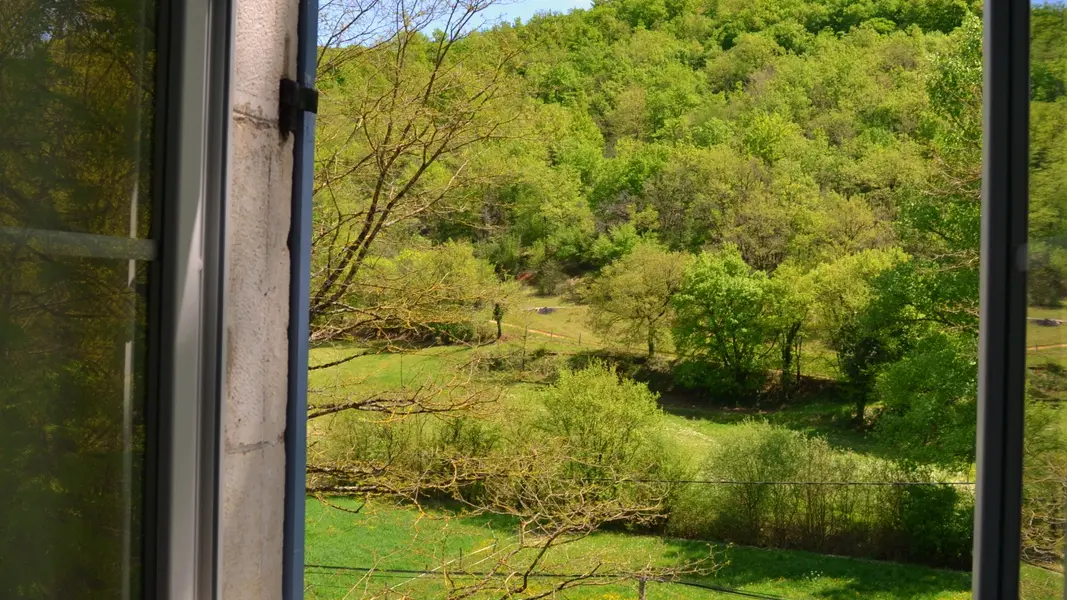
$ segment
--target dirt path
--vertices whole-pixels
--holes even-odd
[[[1036,351],[1050,349],[1063,348],[1067,347],[1067,343],[1058,343],[1060,344],[1039,345],[1027,347],[1027,352]]]
[[[544,331],[531,328],[526,329],[521,326],[507,323],[502,323],[503,328],[508,328],[524,330],[535,334],[557,339],[562,339],[574,341],[571,337]],[[491,320],[487,323],[495,325],[495,321]]]

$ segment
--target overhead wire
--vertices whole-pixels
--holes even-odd
[[[554,579],[575,579],[590,578],[643,581],[672,585],[679,585],[711,591],[723,594],[766,600],[792,600],[787,597],[695,581],[650,577],[643,577],[626,574],[605,574],[599,575],[556,573],[530,573],[529,578]],[[307,563],[304,567],[336,572],[341,571],[365,573],[375,577],[407,578],[429,576],[442,577],[446,576],[473,577],[504,577],[509,574],[480,571],[458,570],[445,572],[420,569],[397,569],[340,565],[324,565]]]

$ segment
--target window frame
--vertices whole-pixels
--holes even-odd
[[[159,241],[159,261],[153,262],[149,306],[149,330],[156,342],[150,344],[144,540],[144,597],[171,600],[217,597],[221,588],[219,511],[221,492],[220,414],[225,387],[227,273],[225,257],[229,188],[230,127],[230,93],[233,51],[233,0],[161,0],[158,5],[155,145],[153,195],[159,207],[152,236]]]
[[[975,516],[972,596],[978,600],[1019,598],[1024,398],[1026,369],[1026,267],[1027,261],[1030,2],[1026,0],[986,0],[984,5],[982,218],[976,511]]]
[[[300,600],[304,597],[305,529],[305,506],[306,498],[308,365],[310,342],[309,305],[310,299],[315,135],[317,107],[300,106],[296,113],[293,150],[294,154],[290,222],[290,267],[288,377],[285,442],[286,456],[283,525],[282,600]],[[319,0],[298,0],[296,88],[318,95],[314,90],[318,52]]]

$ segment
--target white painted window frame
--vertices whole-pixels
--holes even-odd
[[[145,521],[145,597],[166,600],[217,599],[221,587],[219,514],[221,487],[220,419],[225,387],[226,218],[228,210],[233,29],[233,0],[163,0],[159,7],[156,125],[158,150],[154,176],[159,218],[159,257],[154,276],[156,354],[150,368],[154,369],[157,418],[150,425],[149,471]]]

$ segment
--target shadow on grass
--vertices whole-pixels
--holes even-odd
[[[822,437],[835,448],[881,458],[895,458],[893,451],[880,444],[868,433],[856,429],[852,413],[853,404],[833,398],[832,391],[828,390],[815,397],[769,408],[741,407],[729,407],[711,404],[692,394],[678,392],[661,394],[660,405],[666,413],[688,420],[728,425],[738,424],[748,419],[759,419],[810,435]]]
[[[792,598],[807,597],[839,600],[871,597],[909,599],[931,597],[946,593],[967,593],[970,589],[971,578],[969,573],[902,564],[823,555],[800,551],[783,551],[735,546],[720,547],[715,552],[724,564],[715,574],[694,580],[752,591],[762,591]],[[699,559],[706,550],[706,544],[681,540],[667,540],[668,558],[683,562]]]
[[[318,590],[308,597],[341,597],[345,586],[357,585],[364,573],[324,565],[420,569],[436,566],[471,552],[475,547],[484,547],[492,537],[507,538],[515,532],[514,518],[488,514],[466,515],[451,512],[455,505],[445,502],[421,507],[438,519],[452,517],[451,526],[443,520],[423,521],[411,505],[373,500],[367,511],[354,516],[323,506],[309,506],[308,548],[309,586]],[[808,552],[750,548],[714,544],[716,562],[723,566],[713,575],[685,579],[795,599],[812,598],[835,600],[870,598],[899,600],[965,597],[971,580],[967,573],[909,565],[821,555]],[[709,543],[611,532],[593,534],[565,552],[547,569],[568,569],[585,556],[613,556],[623,563],[652,561],[663,566],[699,561],[707,556]],[[699,598],[720,597],[712,592],[686,593],[670,597]],[[386,573],[375,577],[375,586],[395,581]],[[354,508],[356,501],[338,500],[345,508]],[[422,521],[424,529],[416,536],[415,524]],[[424,584],[436,590],[434,580]],[[573,598],[592,598],[581,593]],[[424,597],[434,597],[428,588]]]
[[[569,368],[581,368],[596,360],[615,366],[620,374],[645,383],[660,396],[660,406],[667,413],[684,419],[725,425],[736,424],[750,418],[760,419],[811,435],[823,436],[832,446],[840,449],[883,458],[893,458],[893,450],[880,445],[865,432],[856,429],[853,414],[854,404],[845,397],[840,385],[830,379],[807,376],[801,380],[795,399],[783,404],[777,400],[776,392],[772,390],[766,393],[760,403],[737,403],[728,398],[715,398],[702,391],[683,387],[675,381],[670,362],[662,357],[650,360],[645,357],[600,349],[576,353],[567,360]]]

